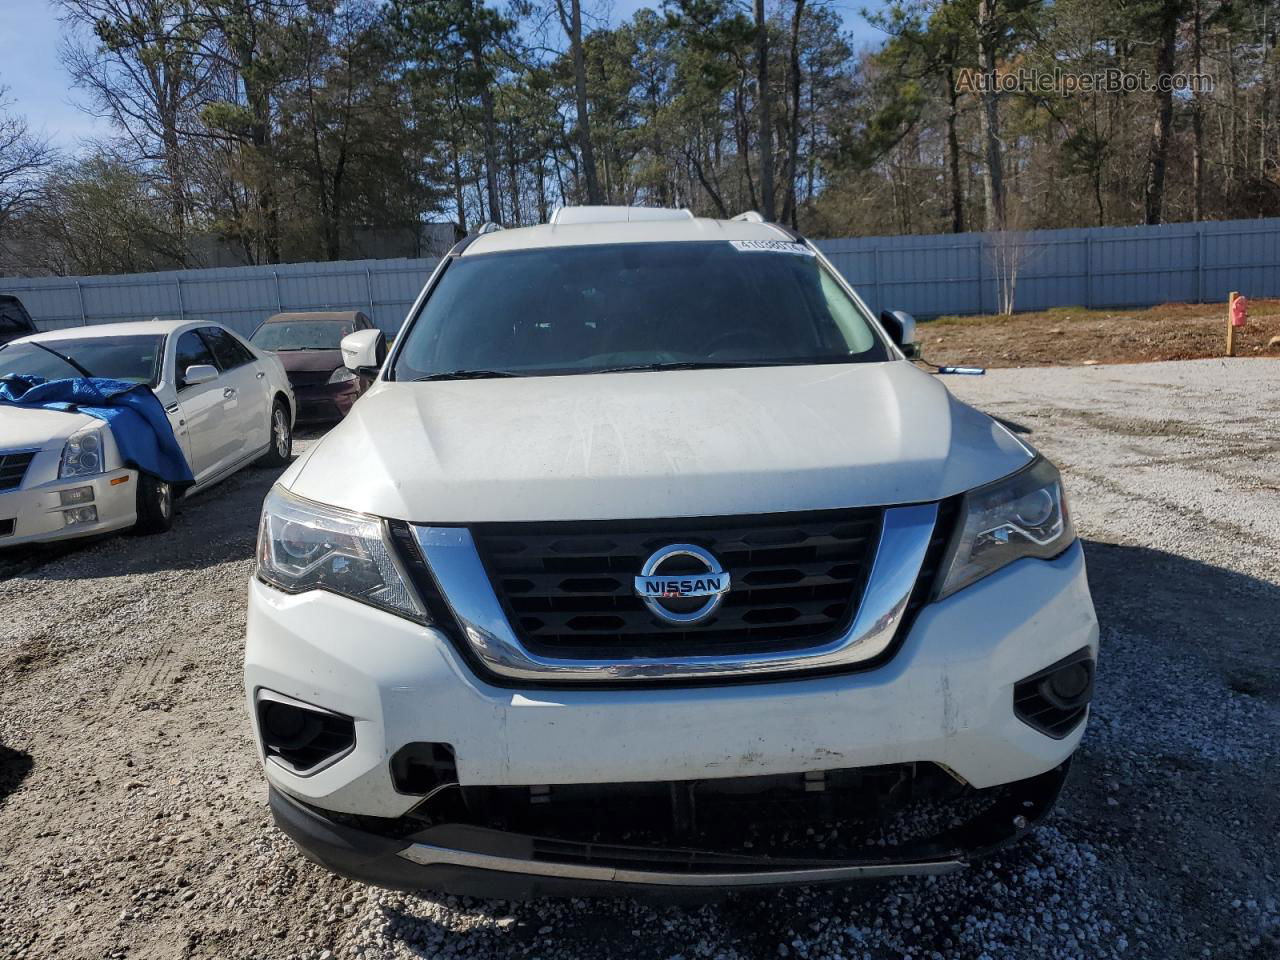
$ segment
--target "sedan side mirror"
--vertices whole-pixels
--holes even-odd
[[[202,384],[216,379],[219,375],[219,371],[215,366],[206,364],[195,364],[187,367],[183,375],[183,386],[192,386]]]
[[[880,320],[895,343],[908,359],[917,359],[920,355],[920,345],[917,338],[916,329],[916,322],[911,314],[901,311],[885,311],[881,313]]]
[[[364,329],[349,334],[341,340],[340,347],[345,367],[360,375],[375,377],[384,362],[387,354],[386,338],[381,330],[373,329]]]

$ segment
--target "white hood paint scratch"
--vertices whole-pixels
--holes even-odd
[[[300,496],[374,514],[419,522],[541,521],[750,514],[927,501],[949,496],[1015,471],[1030,460],[1028,452],[1010,433],[986,416],[956,401],[936,379],[902,360],[882,363],[379,384],[357,403],[349,417],[281,480]]]

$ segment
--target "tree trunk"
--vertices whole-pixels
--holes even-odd
[[[461,232],[465,237],[467,231],[467,217],[465,209],[464,180],[457,145],[457,137],[450,137],[451,165],[454,193],[454,200],[456,207],[458,225]]]
[[[961,233],[965,231],[964,198],[963,187],[960,176],[960,152],[957,128],[959,112],[958,105],[958,93],[955,83],[954,67],[949,62],[946,68],[946,83],[948,94],[948,111],[946,119],[946,142],[952,227],[952,233]]]
[[[1193,146],[1192,171],[1193,202],[1192,221],[1199,221],[1203,219],[1203,164],[1204,160],[1203,137],[1203,115],[1200,91],[1198,85],[1192,94],[1192,112]],[[1194,11],[1193,50],[1193,72],[1198,75],[1202,68],[1202,17],[1201,0],[1196,0]]]
[[[985,197],[985,227],[989,232],[1003,229],[1005,222],[1005,193],[1003,179],[1002,149],[1000,140],[996,67],[997,62],[996,39],[999,29],[996,11],[998,0],[980,0],[978,10],[978,57],[984,83],[979,94],[980,106],[980,124],[984,150],[983,182]]]
[[[798,228],[797,213],[798,202],[797,197],[798,156],[801,131],[800,117],[802,76],[799,44],[802,19],[806,0],[794,0],[789,53],[789,76],[791,107],[788,158],[782,219],[794,228]]]
[[[563,28],[570,40],[574,74],[574,88],[576,105],[577,137],[581,157],[588,204],[596,205],[605,203],[597,175],[590,124],[585,58],[582,40],[581,0],[569,0],[569,10],[566,14],[563,0],[557,0],[557,8]]]
[[[1145,204],[1145,222],[1150,225],[1162,223],[1164,191],[1173,109],[1173,97],[1171,89],[1157,91],[1154,100],[1154,120],[1149,148],[1144,192]],[[1166,4],[1161,8],[1162,14],[1156,44],[1154,68],[1157,77],[1170,75],[1174,71],[1179,4]]]
[[[768,27],[764,0],[754,0],[756,28],[757,90],[757,114],[759,149],[761,212],[766,221],[775,220],[774,185],[774,167],[771,110],[771,92],[769,87],[768,44]]]
[[[734,94],[734,106],[735,118],[734,129],[737,142],[737,152],[743,167],[750,207],[754,209],[758,206],[754,180],[751,168],[748,145],[749,141],[749,125],[744,102],[743,81],[738,84]]]

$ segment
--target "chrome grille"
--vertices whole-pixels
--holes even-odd
[[[542,655],[632,657],[786,649],[836,635],[847,626],[857,609],[874,557],[883,512],[881,507],[816,513],[796,513],[746,517],[556,523],[479,524],[471,532],[510,621],[527,648]],[[633,593],[632,580],[653,550],[674,543],[692,543],[710,550],[731,575],[731,589],[714,615],[700,625],[683,627],[661,624]]]
[[[35,452],[12,452],[10,453],[0,453],[0,490],[7,490],[16,489],[21,486],[27,470],[35,456]]]

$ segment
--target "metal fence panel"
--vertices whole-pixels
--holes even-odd
[[[875,310],[902,309],[922,317],[996,312],[999,303],[1001,251],[1018,264],[1014,303],[1016,311],[1056,307],[1137,307],[1169,302],[1221,301],[1234,289],[1254,297],[1280,297],[1280,218],[1116,228],[1087,228],[1002,234],[976,233],[953,235],[825,239],[817,243]]]
[[[1280,218],[1191,224],[947,235],[828,239],[816,242],[875,310],[902,309],[921,317],[996,312],[1000,300],[999,265],[1016,262],[1015,310],[1033,310],[1054,307],[1137,307],[1169,302],[1223,301],[1232,289],[1256,297],[1280,297]],[[207,269],[115,276],[0,279],[0,293],[18,294],[42,329],[139,319],[196,317],[222,323],[247,336],[269,315],[285,310],[362,309],[385,331],[396,331],[437,261],[433,259],[392,259]]]
[[[433,259],[397,259],[205,269],[143,274],[70,278],[0,278],[0,292],[19,295],[41,329],[57,329],[91,323],[105,323],[161,317],[169,320],[190,317],[221,323],[248,337],[270,314],[294,310],[362,310],[386,331],[396,331],[437,261]]]

